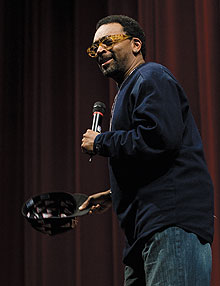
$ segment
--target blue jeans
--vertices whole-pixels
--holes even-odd
[[[187,232],[180,228],[176,227],[170,227],[162,231],[155,233],[146,244],[142,252],[142,258],[143,262],[142,267],[138,266],[137,269],[126,266],[125,269],[125,282],[124,286],[205,286],[209,286],[210,282],[212,261],[211,248],[209,243],[205,243],[199,240],[195,234]]]

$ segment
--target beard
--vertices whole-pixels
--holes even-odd
[[[101,66],[103,65],[99,65],[99,67],[102,72],[104,76],[112,78],[117,81],[119,79],[123,77],[125,72],[124,65],[118,61],[118,60],[112,52],[112,61],[108,64]]]

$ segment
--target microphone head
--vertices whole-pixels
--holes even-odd
[[[106,108],[105,104],[103,102],[99,102],[99,101],[95,103],[94,102],[93,108],[93,112],[99,112],[103,114],[104,115]]]

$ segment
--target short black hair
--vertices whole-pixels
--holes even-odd
[[[142,43],[141,52],[144,59],[145,59],[146,53],[145,33],[144,32],[137,21],[132,18],[129,17],[124,15],[110,15],[106,17],[105,17],[98,21],[97,26],[96,24],[96,29],[97,31],[99,27],[105,24],[116,23],[120,23],[123,28],[125,33],[133,37],[139,38],[140,39]]]

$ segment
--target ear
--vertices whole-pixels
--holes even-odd
[[[132,46],[133,52],[136,56],[140,51],[142,46],[142,42],[141,41],[139,38],[134,38],[136,37],[132,38]]]

